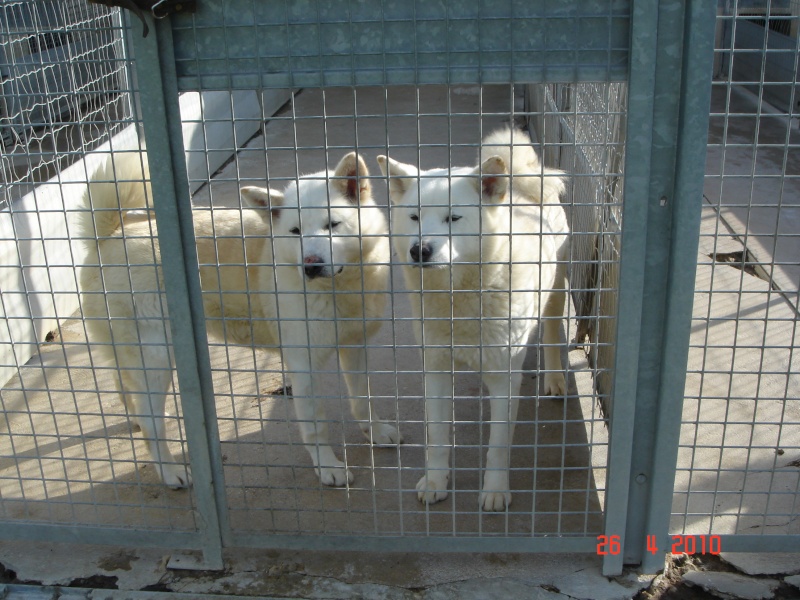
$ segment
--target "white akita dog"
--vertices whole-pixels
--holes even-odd
[[[343,486],[354,478],[330,448],[325,415],[318,397],[324,390],[316,375],[337,348],[349,390],[352,412],[369,441],[379,445],[400,443],[400,433],[391,423],[377,419],[370,409],[366,361],[366,341],[378,328],[384,310],[389,273],[390,247],[385,217],[372,199],[367,167],[355,153],[350,153],[332,170],[304,176],[288,184],[283,193],[258,187],[242,187],[241,195],[248,209],[195,210],[193,216],[208,333],[225,341],[281,351],[291,383],[300,432],[322,484]],[[94,176],[78,224],[80,236],[89,239],[88,256],[80,273],[81,301],[90,342],[100,345],[101,355],[118,366],[120,394],[132,418],[139,425],[162,480],[171,488],[190,486],[191,474],[172,454],[166,443],[164,420],[165,398],[172,380],[164,284],[154,221],[147,215],[127,212],[151,206],[152,190],[141,182],[147,178],[146,156],[127,152],[107,161]]]
[[[420,293],[410,294],[416,335],[423,350],[427,442],[425,474],[417,485],[419,500],[431,504],[448,496],[450,432],[453,418],[453,366],[478,370],[490,394],[491,419],[489,446],[480,503],[485,511],[504,510],[511,502],[509,479],[510,453],[522,379],[522,365],[533,329],[543,318],[545,366],[544,393],[564,396],[566,388],[559,350],[561,320],[565,298],[565,262],[569,229],[559,198],[564,189],[563,172],[542,167],[526,133],[508,128],[491,134],[482,142],[480,166],[470,168],[438,169],[420,172],[415,167],[381,156],[377,160],[390,185],[392,235],[399,260],[403,263],[406,286]]]

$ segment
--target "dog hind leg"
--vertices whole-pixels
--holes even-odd
[[[168,447],[165,422],[165,404],[166,396],[172,381],[172,366],[165,336],[158,332],[148,332],[146,327],[140,327],[142,347],[126,347],[118,356],[120,363],[121,392],[133,420],[140,428],[149,452],[163,482],[171,488],[185,488],[191,485],[191,472],[186,466],[176,459]],[[138,356],[130,356],[125,360],[124,354],[134,355]]]

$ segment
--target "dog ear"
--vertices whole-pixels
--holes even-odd
[[[368,198],[371,193],[371,185],[369,179],[369,172],[367,167],[363,160],[355,152],[351,152],[341,159],[334,172],[334,178],[332,181],[334,188],[352,203],[357,204],[363,199]]]
[[[481,197],[483,201],[487,201],[493,203],[500,203],[505,197],[508,191],[509,183],[508,170],[504,160],[498,156],[493,156],[488,158],[478,167],[474,170],[474,176],[470,177],[470,180]]]
[[[383,175],[389,177],[389,184],[390,200],[393,202],[403,196],[415,179],[419,178],[419,172],[414,166],[398,162],[386,156],[381,155],[376,158]]]
[[[279,213],[279,208],[283,205],[284,197],[283,193],[275,190],[253,186],[248,186],[240,189],[241,198],[248,207],[256,209],[270,209],[273,218],[277,218]]]

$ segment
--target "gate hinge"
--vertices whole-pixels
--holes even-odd
[[[173,14],[181,12],[192,13],[196,11],[197,5],[197,0],[88,0],[88,2],[107,6],[124,8],[131,11],[142,21],[143,27],[143,37],[147,37],[149,32],[149,28],[144,17],[144,11],[150,12],[154,18],[161,19]]]

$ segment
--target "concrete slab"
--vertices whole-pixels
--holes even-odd
[[[731,87],[715,86],[713,90],[708,153],[706,159],[705,195],[711,204],[718,208],[726,222],[770,273],[777,287],[788,292],[797,307],[797,291],[800,284],[800,265],[797,260],[800,253],[800,158],[795,150],[800,142],[800,130],[791,127],[789,119],[762,108],[754,95],[738,86]]]
[[[793,513],[800,472],[790,465],[793,449],[800,448],[800,404],[792,399],[800,397],[800,381],[795,375],[800,369],[800,356],[795,350],[799,342],[794,306],[768,282],[727,263],[717,263],[710,256],[716,251],[737,252],[744,248],[738,238],[725,234],[726,226],[714,209],[703,210],[692,328],[671,531],[692,534],[748,532],[799,533],[800,523],[786,516]]]
[[[800,141],[800,130],[792,127],[789,119],[759,102],[757,97],[740,86],[714,86],[704,193],[708,201],[719,210],[724,220],[769,273],[776,286],[787,293],[797,308],[797,291],[800,284],[800,234],[800,154],[796,150]]]
[[[779,581],[767,579],[755,579],[732,573],[691,571],[684,574],[683,581],[702,588],[720,598],[734,600],[759,600],[772,598],[773,592],[779,585]]]
[[[749,575],[794,575],[800,573],[800,554],[796,553],[740,553],[723,552],[719,555],[723,560],[732,565],[742,572]]]
[[[603,576],[599,567],[590,567],[566,575],[557,577],[554,582],[554,586],[562,593],[571,598],[590,598],[594,600],[628,600],[650,584],[650,578],[617,578],[610,580]]]
[[[794,575],[792,576],[786,577],[784,578],[784,582],[796,588],[800,589],[800,575]]]
[[[128,593],[130,598],[151,598],[146,593],[165,592],[181,594],[185,597],[354,598],[413,600],[500,598],[539,598],[543,600],[574,598],[629,598],[650,581],[646,578],[624,577],[611,582],[600,574],[600,558],[592,555],[468,554],[325,552],[233,549],[225,552],[225,570],[218,572],[181,571],[166,569],[169,555],[163,551],[87,545],[64,545],[28,542],[0,542],[0,562],[16,574],[16,581],[62,590],[78,581],[103,581],[112,589],[94,590],[95,597],[119,598],[121,593]],[[618,595],[619,590],[627,590],[627,596]]]

